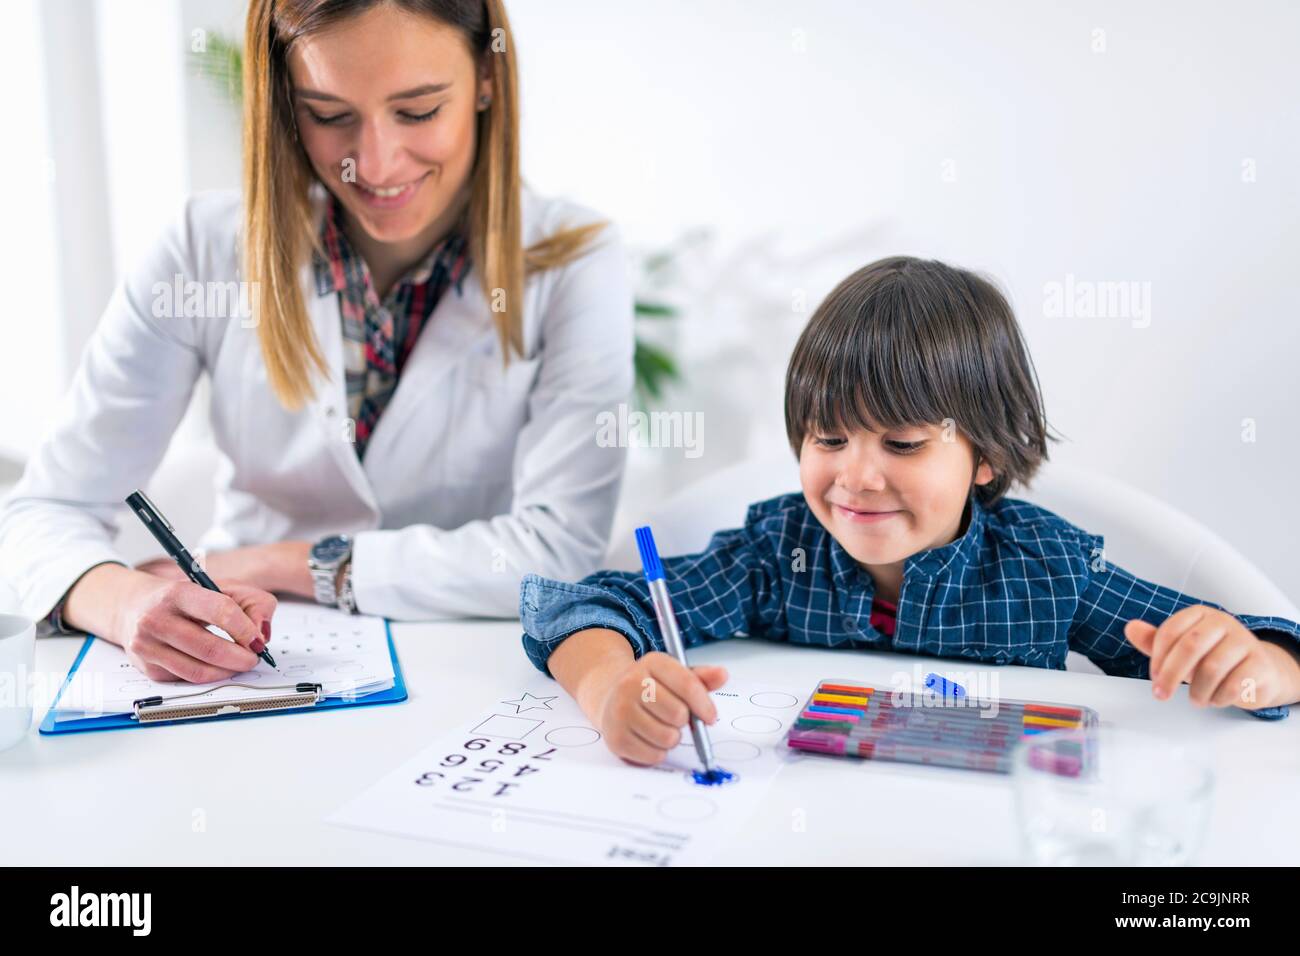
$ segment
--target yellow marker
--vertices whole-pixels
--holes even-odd
[[[820,693],[815,693],[813,699],[814,703],[847,703],[865,705],[869,704],[869,698],[865,697],[845,695]]]
[[[1064,727],[1075,728],[1080,726],[1080,722],[1076,720],[1058,718],[1054,718],[1043,716],[1033,716],[1026,714],[1023,720],[1023,724],[1031,726],[1058,727]]]

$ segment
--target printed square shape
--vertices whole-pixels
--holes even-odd
[[[504,715],[494,714],[483,721],[472,730],[475,735],[494,737],[516,740],[521,740],[544,722],[540,720]]]

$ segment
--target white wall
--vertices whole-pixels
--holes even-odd
[[[43,424],[24,410],[50,405],[61,395],[66,366],[64,351],[63,296],[58,273],[58,249],[55,226],[54,187],[60,172],[46,111],[46,65],[42,50],[43,26],[37,0],[20,0],[7,6],[6,34],[10,41],[0,63],[0,87],[25,94],[9,96],[10,115],[0,127],[0,152],[9,174],[0,239],[0,286],[6,290],[5,314],[0,320],[0,400],[7,411],[0,426],[0,459],[22,460],[39,439]],[[0,465],[0,474],[12,478],[12,466]]]
[[[24,408],[0,425],[0,453],[21,463],[40,441],[122,269],[137,260],[179,206],[190,186],[182,130],[181,65],[184,54],[174,0],[138,0],[130,5],[99,0],[61,0],[57,4],[22,0],[13,4],[7,27],[12,43],[0,69],[4,87],[12,91],[15,114],[6,125],[1,150],[14,171],[0,246],[0,279],[11,292],[6,317],[0,327],[0,399],[8,409]]]
[[[182,81],[188,39],[182,28],[175,0],[135,0],[127,5],[113,0],[96,0],[101,91],[114,257],[120,273],[139,260],[178,210],[189,188],[183,107]]]

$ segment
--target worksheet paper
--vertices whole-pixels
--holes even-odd
[[[283,686],[302,682],[321,683],[327,697],[360,696],[392,687],[395,679],[384,618],[347,614],[334,608],[298,602],[280,602],[272,618],[272,638],[267,648],[278,664],[274,669],[260,658],[254,669],[214,683],[161,682],[149,679],[132,664],[119,646],[96,638],[59,700],[55,720],[59,722],[132,712],[134,700],[154,696],[168,698],[185,693],[185,703],[200,703],[249,698],[258,695],[262,687],[269,696],[285,692]],[[224,634],[219,628],[208,628],[218,635]]]
[[[765,687],[729,685],[713,693],[720,720],[709,729],[717,764],[736,775],[734,782],[715,787],[696,783],[691,771],[700,767],[688,731],[663,765],[641,768],[615,757],[572,700],[556,683],[542,679],[503,694],[327,818],[334,824],[494,851],[533,861],[593,865],[676,865],[701,863],[749,813],[783,764],[803,758],[784,747],[783,736],[806,694]]]

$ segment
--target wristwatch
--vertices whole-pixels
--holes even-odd
[[[338,606],[338,588],[336,583],[339,569],[350,559],[352,550],[352,539],[346,535],[336,534],[322,538],[314,544],[309,553],[308,565],[313,579],[315,598],[318,604]]]

